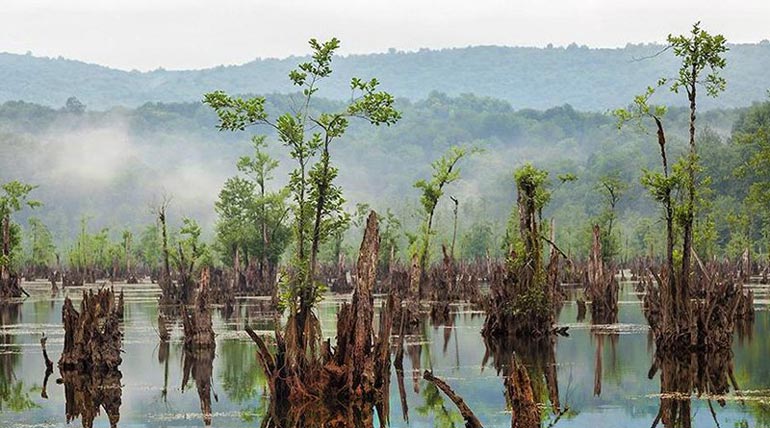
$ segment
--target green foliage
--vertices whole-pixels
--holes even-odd
[[[535,168],[531,163],[526,163],[514,172],[514,178],[518,189],[524,190],[531,189],[536,211],[542,210],[551,198],[551,193],[549,189],[549,183],[548,179],[549,173],[547,170]]]
[[[491,224],[484,222],[475,222],[462,236],[460,242],[460,253],[462,258],[468,260],[479,260],[485,258],[494,245],[494,236]]]
[[[208,266],[213,264],[212,257],[207,244],[201,240],[201,228],[195,220],[185,217],[182,220],[182,225],[179,230],[176,245],[177,251],[171,251],[171,258],[181,272],[196,273],[201,267]]]
[[[421,179],[414,183],[414,187],[421,190],[420,202],[422,206],[422,223],[419,237],[412,248],[412,253],[417,255],[420,261],[420,265],[425,268],[430,257],[430,238],[434,234],[433,223],[436,207],[444,193],[444,187],[460,179],[460,172],[458,164],[462,158],[481,151],[477,148],[469,148],[457,146],[453,146],[440,158],[431,164],[433,173],[429,181]]]
[[[724,55],[728,50],[725,37],[719,34],[713,36],[700,27],[700,22],[696,22],[693,26],[689,36],[682,35],[678,36],[669,35],[667,40],[675,55],[683,60],[677,77],[672,83],[671,90],[676,93],[682,88],[686,90],[689,96],[696,96],[692,91],[695,85],[704,85],[709,96],[715,97],[721,92],[725,90],[726,84],[725,78],[720,75],[720,71],[725,68],[726,62]],[[699,78],[702,72],[708,70],[705,80]]]
[[[629,187],[628,183],[622,180],[619,171],[614,171],[599,178],[599,181],[596,187],[602,198],[605,206],[596,219],[596,223],[600,225],[601,240],[602,246],[602,258],[606,261],[610,261],[620,253],[620,246],[619,237],[615,228],[615,224],[617,219],[617,206],[620,200]]]
[[[376,79],[366,81],[353,77],[350,82],[351,101],[340,112],[318,112],[313,104],[314,96],[319,88],[318,84],[332,74],[331,64],[334,53],[341,43],[335,38],[322,43],[312,38],[309,43],[313,53],[309,61],[302,62],[288,74],[293,86],[302,91],[302,101],[290,112],[281,114],[274,121],[269,118],[264,97],[242,98],[232,97],[219,90],[205,95],[204,100],[218,114],[220,130],[238,131],[252,125],[264,125],[274,130],[280,143],[286,147],[296,166],[290,174],[288,187],[293,203],[295,253],[292,259],[293,278],[283,284],[288,287],[283,293],[291,310],[308,311],[319,297],[321,290],[315,280],[315,274],[318,252],[322,244],[345,228],[348,219],[343,209],[342,189],[335,182],[339,170],[332,164],[330,148],[333,141],[342,137],[349,126],[349,118],[360,118],[373,125],[392,125],[401,117],[394,107],[394,97],[378,89],[379,83]]]
[[[17,225],[12,221],[12,217],[16,212],[21,211],[24,206],[31,208],[35,208],[42,205],[40,202],[28,199],[29,193],[38,187],[14,180],[1,185],[2,193],[0,193],[0,242],[2,252],[0,252],[0,271],[2,271],[10,266],[19,257],[20,231]]]
[[[158,268],[161,263],[162,249],[161,234],[158,225],[154,223],[146,225],[139,235],[139,241],[137,242],[136,249],[137,255],[144,267],[152,271]]]
[[[215,208],[219,218],[216,228],[217,245],[223,262],[228,265],[233,263],[236,250],[247,261],[250,257],[276,265],[288,245],[291,233],[286,223],[288,208],[287,204],[288,190],[268,191],[268,182],[272,180],[272,173],[278,166],[278,162],[264,151],[265,141],[263,137],[256,137],[252,140],[254,148],[254,156],[242,156],[238,161],[237,167],[241,175],[229,178],[220,192]]]
[[[56,249],[51,232],[45,224],[39,219],[31,216],[28,220],[28,231],[26,235],[28,248],[25,263],[29,266],[39,269],[44,269],[53,266],[56,259]]]

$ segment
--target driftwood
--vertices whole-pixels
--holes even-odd
[[[445,394],[457,407],[465,421],[466,428],[481,428],[483,427],[481,423],[470,408],[458,394],[452,390],[452,388],[445,382],[439,378],[435,377],[431,372],[426,370],[423,374],[423,379],[433,384]]]

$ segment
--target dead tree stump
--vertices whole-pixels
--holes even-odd
[[[122,361],[121,355],[122,337],[120,322],[120,315],[122,311],[122,293],[116,303],[114,291],[106,289],[96,292],[84,290],[79,313],[74,307],[70,299],[66,297],[62,312],[62,316],[65,332],[64,348],[58,364],[61,370],[77,370],[95,372],[116,370]]]
[[[209,269],[206,268],[201,271],[201,277],[194,305],[191,307],[185,307],[183,320],[184,336],[184,343],[185,349],[191,350],[206,349],[211,349],[215,348],[215,336],[212,325],[211,310],[209,306]]]
[[[585,292],[586,297],[591,301],[592,322],[595,324],[612,324],[617,322],[618,310],[618,283],[614,276],[613,270],[606,267],[602,258],[602,249],[600,229],[598,225],[593,225],[593,240],[592,247],[587,268],[587,280]]]

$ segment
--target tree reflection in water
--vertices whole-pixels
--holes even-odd
[[[721,408],[726,405],[725,395],[729,393],[731,386],[737,394],[740,390],[733,372],[733,355],[730,349],[704,353],[686,353],[682,355],[676,355],[656,353],[655,359],[648,375],[651,380],[659,370],[661,395],[659,411],[652,424],[653,428],[662,423],[664,427],[677,427],[688,428],[692,426],[692,396],[706,400],[715,425],[719,427],[717,409],[713,404],[714,400]]]
[[[21,350],[14,340],[14,334],[8,330],[11,326],[18,324],[20,320],[20,303],[1,303],[0,308],[0,411],[6,411],[21,412],[38,406],[30,399],[29,388],[25,386],[23,381],[16,378],[14,368],[21,360]]]
[[[211,400],[212,396],[212,378],[214,354],[214,348],[194,350],[185,350],[183,357],[183,370],[182,389],[183,393],[191,377],[194,381],[198,393],[203,421],[206,426],[212,425],[212,404]],[[216,394],[213,394],[216,401],[218,401]]]
[[[120,419],[120,411],[122,392],[121,378],[123,374],[118,370],[111,370],[104,372],[91,372],[75,370],[61,371],[62,378],[56,381],[64,384],[66,401],[65,408],[67,424],[79,417],[84,428],[91,428],[96,417],[100,412],[100,408],[103,408],[109,420],[111,428],[117,427]]]
[[[534,341],[511,339],[501,340],[485,339],[486,352],[481,366],[486,366],[490,361],[499,374],[503,373],[504,379],[506,400],[512,412],[512,427],[521,428],[531,428],[540,427],[543,421],[551,418],[551,426],[569,411],[568,407],[563,407],[560,402],[555,348],[556,336],[550,336]],[[541,413],[541,411],[550,408],[550,415]]]

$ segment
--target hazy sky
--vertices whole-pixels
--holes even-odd
[[[375,0],[88,0],[3,0],[0,4],[0,51],[23,53],[30,51],[37,56],[62,56],[124,69],[178,69],[210,67],[221,64],[240,64],[258,57],[283,57],[307,52],[307,40],[312,37],[323,39],[335,36],[342,40],[342,53],[382,52],[390,48],[409,50],[477,45],[522,45],[527,46],[566,45],[572,42],[598,47],[620,47],[629,42],[662,42],[667,34],[685,32],[695,20],[702,20],[705,29],[724,34],[730,42],[754,42],[770,38],[770,0],[764,0],[506,0]]]

